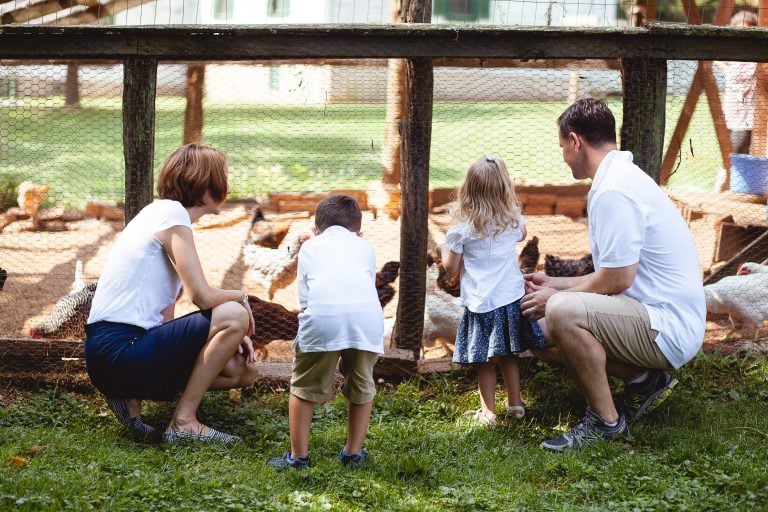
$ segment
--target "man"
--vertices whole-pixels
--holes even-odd
[[[671,392],[677,382],[668,370],[680,367],[694,357],[703,342],[706,310],[700,269],[692,237],[679,212],[654,181],[632,162],[632,153],[617,151],[614,117],[603,100],[583,99],[574,103],[558,118],[560,143],[564,159],[576,179],[593,179],[588,198],[589,237],[595,268],[595,273],[578,277],[551,277],[538,273],[526,275],[526,293],[521,304],[523,313],[540,322],[552,347],[534,351],[542,360],[566,364],[574,373],[587,402],[586,416],[566,434],[541,443],[547,450],[562,451],[605,439],[611,439],[628,434],[628,425],[658,406]],[[612,399],[608,375],[623,379],[627,384],[618,410]]]

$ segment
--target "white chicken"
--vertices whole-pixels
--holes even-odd
[[[287,286],[296,278],[299,250],[302,243],[309,237],[307,227],[301,223],[294,223],[286,236],[276,249],[261,246],[251,243],[245,245],[243,251],[243,261],[250,269],[249,276],[265,290],[271,302],[276,291]]]
[[[460,297],[455,297],[442,289],[437,284],[439,272],[438,264],[432,264],[427,268],[426,281],[425,310],[423,338],[424,346],[434,346],[435,342],[439,342],[449,353],[453,354],[453,349],[449,346],[454,344],[459,321],[463,313]]]
[[[768,266],[749,262],[741,265],[736,275],[726,277],[713,284],[704,286],[707,312],[718,314],[727,314],[731,323],[731,328],[722,339],[728,340],[733,332],[743,327],[754,330],[756,340],[764,322],[768,317]]]

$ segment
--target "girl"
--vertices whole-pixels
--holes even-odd
[[[257,378],[253,345],[250,337],[254,332],[254,321],[245,292],[211,287],[203,272],[194,241],[191,224],[203,215],[219,213],[228,193],[226,157],[217,149],[197,144],[188,144],[175,151],[165,162],[157,180],[160,200],[147,205],[127,225],[112,249],[99,279],[86,329],[85,356],[88,373],[93,383],[105,396],[108,404],[122,424],[139,433],[150,434],[156,429],[142,420],[140,403],[143,399],[172,400],[178,397],[177,405],[163,438],[168,443],[181,440],[234,442],[239,437],[221,432],[200,422],[197,417],[197,408],[206,390],[248,386]],[[174,305],[182,285],[200,311],[175,318]]]
[[[496,365],[500,367],[508,395],[506,407],[507,412],[517,419],[524,418],[525,411],[520,392],[520,380],[516,354],[529,348],[543,348],[546,344],[540,328],[521,314],[520,300],[524,293],[524,280],[517,261],[515,244],[525,239],[526,231],[523,215],[504,161],[500,157],[487,156],[473,163],[458,191],[457,203],[452,212],[458,223],[448,231],[445,243],[439,247],[444,268],[450,274],[460,271],[461,297],[464,313],[458,325],[453,362],[477,366],[481,408],[474,413],[473,419],[485,425],[494,425],[496,421],[495,407]]]

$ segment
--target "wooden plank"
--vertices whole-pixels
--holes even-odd
[[[768,61],[768,31],[704,25],[698,26],[668,23],[650,23],[641,28],[599,27],[452,26],[420,24],[343,25],[195,26],[141,26],[121,27],[81,26],[46,26],[8,25],[0,29],[0,58],[43,59],[124,59],[131,56],[153,56],[163,60],[225,60],[339,58],[429,58],[582,59],[646,58],[651,59]]]
[[[0,339],[0,360],[5,360],[13,358],[79,358],[83,357],[83,345],[82,341],[62,340],[15,339]]]
[[[660,185],[666,186],[670,177],[673,172],[680,153],[683,141],[699,98],[703,90],[703,69],[698,66],[687,94],[667,150],[663,159],[659,181]]]
[[[123,113],[123,133],[124,155],[126,167],[125,178],[125,215],[127,223],[145,206],[153,201],[153,183],[155,108],[157,60],[149,57],[127,58],[124,64]]]
[[[666,112],[667,66],[666,60],[639,58],[624,58],[622,62],[623,108],[623,123],[621,129],[621,149],[632,152],[634,156],[634,162],[659,184],[664,144],[664,135]]]
[[[705,285],[714,283],[727,276],[735,274],[738,267],[741,263],[748,261],[753,261],[760,262],[768,258],[768,231],[767,231],[754,240],[730,259],[720,268],[702,281]]]
[[[716,262],[729,260],[738,254],[755,239],[768,231],[768,226],[750,225],[742,225],[731,222],[720,222],[717,227],[717,235],[715,243],[714,260]]]
[[[708,100],[708,105],[715,129],[718,146],[720,150],[722,167],[726,170],[726,187],[730,182],[730,154],[732,151],[732,146],[730,140],[730,135],[725,122],[719,91],[712,70],[712,62],[700,62],[699,65],[703,70],[702,79],[702,84]]]

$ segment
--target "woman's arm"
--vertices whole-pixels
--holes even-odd
[[[209,309],[229,301],[242,303],[249,313],[250,321],[249,335],[253,333],[253,317],[247,300],[247,296],[242,290],[226,290],[210,286],[204,274],[194,242],[192,231],[187,227],[177,225],[154,234],[163,245],[166,253],[174,265],[191,300],[201,310]]]

